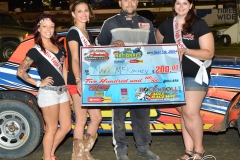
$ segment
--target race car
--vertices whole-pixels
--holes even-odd
[[[0,158],[19,158],[27,155],[34,151],[41,141],[44,133],[44,122],[39,108],[37,102],[37,97],[38,89],[34,86],[27,84],[17,77],[16,73],[20,63],[22,62],[27,52],[34,44],[33,35],[30,35],[19,45],[8,61],[0,64]],[[213,61],[209,89],[202,104],[201,113],[203,121],[203,127],[204,131],[217,132],[225,131],[227,128],[232,127],[238,128],[240,133],[240,57],[220,56],[215,56]],[[177,110],[171,105],[152,105],[150,111],[150,120],[149,125],[151,132],[181,132],[180,116]],[[99,134],[110,133],[112,132],[112,118],[111,106],[106,107],[102,107],[102,121],[99,127],[98,132]],[[67,30],[60,30],[58,33],[59,40],[66,48],[66,38]],[[29,71],[30,76],[38,80],[40,79],[36,66],[32,65]],[[127,113],[125,122],[126,132],[132,132],[132,127],[129,113]],[[75,117],[73,109],[72,112],[72,134],[74,131]],[[101,31],[98,29],[91,29],[90,31],[96,36]],[[149,98],[145,95],[148,91],[144,91],[145,96],[137,95],[141,98]],[[128,92],[123,91],[124,93],[128,94]],[[101,95],[100,91],[97,95]],[[123,99],[127,99],[126,95]]]

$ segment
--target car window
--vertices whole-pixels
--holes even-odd
[[[21,26],[21,24],[16,20],[12,17],[7,15],[3,15],[3,17],[1,14],[0,19],[0,25],[5,26]]]

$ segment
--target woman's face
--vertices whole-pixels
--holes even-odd
[[[176,0],[174,7],[175,11],[176,12],[178,16],[186,16],[189,10],[191,9],[192,5],[193,4],[190,4],[188,0]]]
[[[55,24],[48,18],[44,19],[43,19],[41,23],[40,21],[40,27],[39,25],[38,31],[39,31],[42,38],[50,39],[54,33],[55,28]]]
[[[90,14],[89,9],[87,4],[83,3],[79,4],[76,6],[74,13],[73,11],[72,14],[72,15],[78,22],[85,23],[89,20],[89,16]]]

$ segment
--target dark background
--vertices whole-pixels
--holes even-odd
[[[48,9],[44,7],[43,8],[42,1],[48,1],[46,0],[0,0],[0,2],[8,2],[9,10],[12,11],[16,8],[21,8],[23,12],[37,12],[42,11]],[[110,8],[119,7],[118,4],[118,0],[85,0],[88,2],[92,4],[93,5],[97,5],[102,8]],[[142,5],[143,3],[148,7],[154,7],[167,5],[169,6],[171,5],[173,0],[146,0],[147,3],[142,2],[138,4],[140,5],[138,6],[144,6]],[[233,3],[237,3],[235,2],[239,0],[195,0],[195,5],[208,4],[216,5],[218,4]],[[66,10],[68,10],[70,1],[69,0],[56,0],[51,0],[51,5],[52,9],[56,7],[61,7],[61,9]],[[75,1],[74,0],[70,0],[71,1]],[[145,0],[140,0],[143,1]]]

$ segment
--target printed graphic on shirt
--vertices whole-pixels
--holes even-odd
[[[63,65],[65,57],[64,56],[64,52],[62,50],[62,55],[59,60],[60,64]]]
[[[194,33],[187,33],[189,34],[182,35],[182,38],[186,40],[194,40]]]
[[[140,29],[142,29],[149,30],[150,28],[150,24],[148,23],[143,23],[139,22],[138,25]]]

